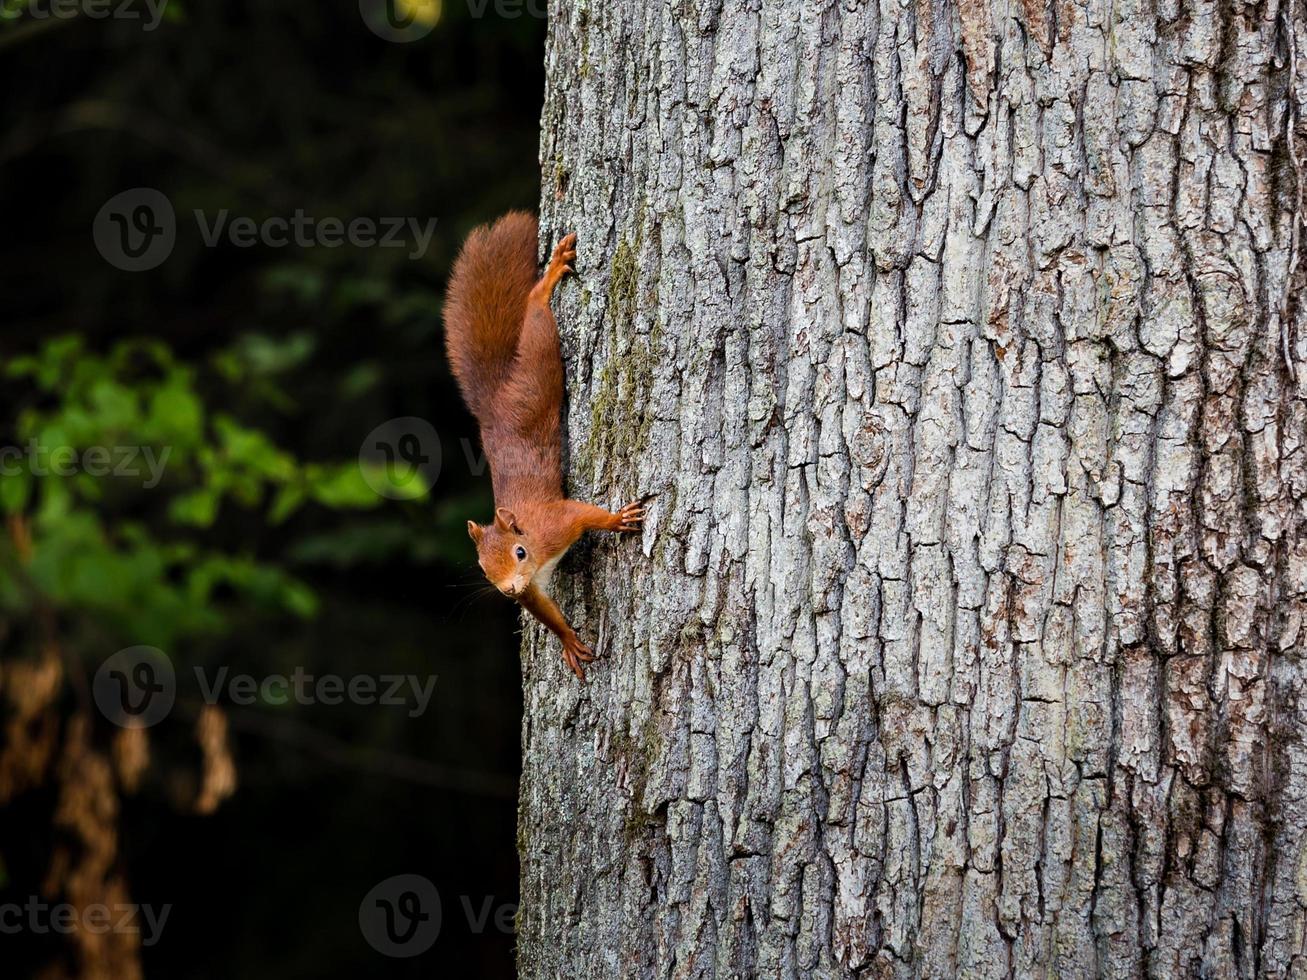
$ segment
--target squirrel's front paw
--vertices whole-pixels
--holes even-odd
[[[632,502],[613,515],[613,530],[622,533],[633,533],[638,532],[642,529],[645,516],[645,510],[642,502]]]
[[[581,681],[585,682],[585,674],[581,663],[592,663],[595,659],[593,651],[574,634],[571,638],[563,642],[563,656],[566,663]]]

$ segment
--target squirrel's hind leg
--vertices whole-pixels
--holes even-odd
[[[564,379],[558,326],[550,306],[550,298],[559,280],[571,270],[569,263],[575,259],[576,235],[572,234],[563,239],[556,247],[544,275],[530,293],[509,381],[504,390],[505,400],[511,404],[523,430],[536,436],[542,444],[553,447],[562,444],[558,430],[563,394]]]
[[[576,234],[570,234],[556,246],[551,260],[542,278],[530,292],[516,354],[516,363],[529,371],[538,371],[547,375],[545,388],[555,409],[561,407],[562,393],[562,371],[558,327],[550,306],[551,297],[559,281],[572,270],[570,264],[576,257]],[[553,398],[557,384],[557,398]]]

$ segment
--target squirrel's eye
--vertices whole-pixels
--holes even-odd
[[[518,546],[516,549],[516,556],[519,561],[524,561],[527,557],[527,553],[524,547]]]

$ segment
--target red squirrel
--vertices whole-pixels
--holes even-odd
[[[444,318],[448,359],[466,403],[477,420],[490,469],[496,510],[493,522],[485,527],[469,520],[468,531],[477,548],[479,563],[488,580],[502,593],[518,602],[562,641],[564,661],[583,682],[583,664],[594,661],[593,650],[582,641],[545,590],[560,558],[587,531],[638,532],[646,515],[640,502],[629,504],[615,513],[594,505],[566,499],[563,493],[561,422],[564,377],[557,324],[549,306],[553,292],[576,258],[576,234],[567,235],[555,248],[543,276],[537,279],[538,222],[526,212],[509,212],[493,225],[476,228],[469,236],[455,262],[446,295]]]

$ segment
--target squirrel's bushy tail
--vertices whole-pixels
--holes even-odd
[[[444,304],[446,348],[451,367],[470,409],[480,422],[489,418],[493,398],[505,380],[514,357],[525,314],[527,298],[538,277],[537,256],[538,228],[536,218],[527,212],[509,212],[492,225],[479,226],[469,236],[453,266]]]

